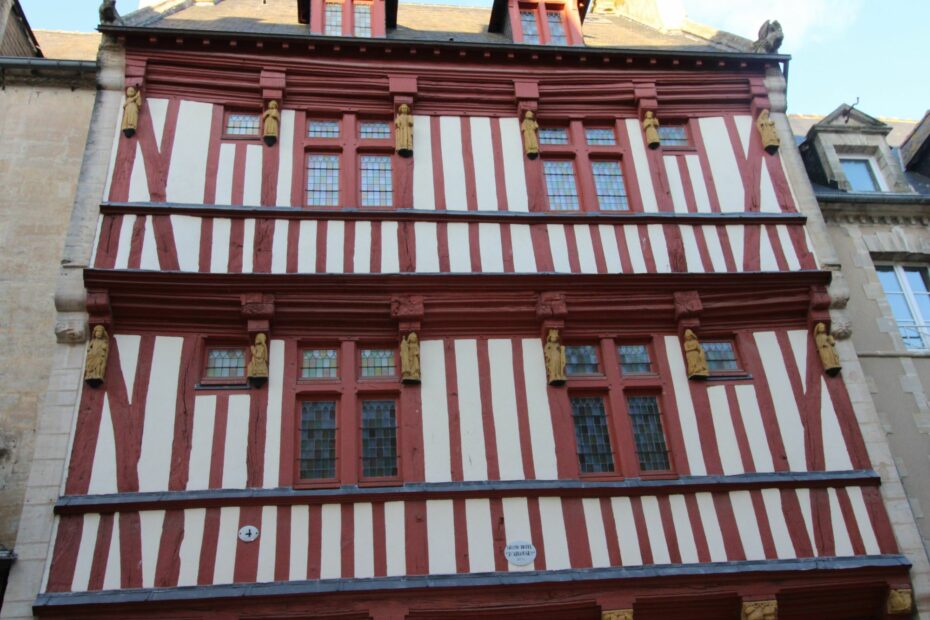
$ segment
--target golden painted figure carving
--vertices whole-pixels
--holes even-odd
[[[756,121],[756,125],[761,137],[764,150],[770,154],[776,153],[780,145],[780,140],[777,134],[774,121],[772,121],[768,110],[764,109],[759,114]]]
[[[266,379],[269,373],[268,364],[268,350],[266,342],[267,338],[265,334],[260,333],[256,335],[254,344],[251,348],[251,359],[248,365],[247,372],[248,379]]]
[[[278,108],[278,102],[274,100],[269,102],[268,107],[264,112],[262,116],[263,122],[263,140],[268,147],[273,146],[278,141],[280,121],[280,112]]]
[[[420,347],[418,337],[415,332],[412,332],[402,339],[400,347],[400,353],[402,373],[402,382],[407,383],[419,383],[421,379],[420,362]]]
[[[821,322],[816,325],[814,331],[814,338],[816,346],[826,373],[830,376],[835,376],[841,369],[840,360],[835,349],[835,340],[833,336],[828,333],[825,324]]]
[[[565,347],[561,345],[559,331],[551,328],[548,332],[546,342],[544,348],[544,355],[548,382],[552,385],[561,385],[565,383],[566,379],[565,368],[566,364]]]
[[[135,135],[138,123],[139,115],[142,103],[141,93],[135,87],[129,86],[126,91],[126,100],[123,106],[123,115],[121,128],[124,135],[128,138]]]
[[[709,376],[709,372],[705,353],[696,335],[691,329],[686,329],[684,336],[684,348],[687,364],[687,375],[689,379],[701,379]]]
[[[397,154],[403,157],[410,157],[413,153],[413,119],[409,105],[405,104],[401,104],[398,109],[395,119],[395,145]]]
[[[647,111],[645,114],[645,118],[642,123],[643,130],[644,130],[646,142],[650,149],[655,149],[659,147],[661,143],[660,136],[658,130],[660,123],[652,111]]]
[[[528,159],[534,160],[539,157],[538,124],[532,111],[526,111],[521,127],[524,143],[525,153]]]
[[[601,620],[633,620],[634,616],[633,614],[633,610],[614,610],[610,611],[603,611],[601,616]]]
[[[913,597],[911,589],[892,589],[889,593],[887,601],[887,613],[892,615],[905,614],[911,614],[913,610]]]
[[[777,601],[773,600],[768,600],[764,601],[756,601],[743,603],[742,608],[742,620],[777,620]]]
[[[84,377],[85,382],[92,387],[97,387],[102,384],[105,377],[109,347],[108,335],[106,329],[101,325],[96,325],[93,330],[91,339],[88,345],[86,356],[86,363]]]

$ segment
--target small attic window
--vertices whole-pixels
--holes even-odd
[[[512,4],[509,15],[513,31],[514,41],[534,45],[543,45],[564,46],[584,43],[577,12],[571,2],[561,2],[522,0],[514,8]]]
[[[520,15],[523,34],[523,42],[530,44],[540,44],[541,42],[537,18],[537,11],[533,10],[521,10]]]
[[[332,36],[340,36],[343,34],[342,25],[342,13],[343,7],[342,3],[334,2],[325,2],[324,25],[324,34]]]
[[[882,190],[880,185],[871,160],[867,158],[841,158],[840,161],[843,172],[853,192],[877,192]]]
[[[311,34],[346,37],[367,38],[383,38],[386,34],[385,29],[392,16],[385,14],[390,12],[385,0],[298,0],[298,18],[301,23],[308,24]]]

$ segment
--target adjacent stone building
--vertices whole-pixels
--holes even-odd
[[[930,227],[930,114],[918,123],[910,123],[904,138],[889,138],[896,127],[844,105],[809,128],[800,149],[838,259],[837,269],[845,285],[844,298],[848,298],[846,322],[833,330],[841,338],[850,337],[863,368],[925,546],[930,549],[930,402]]]
[[[18,2],[0,2],[0,194],[0,348],[4,353],[0,358],[0,547],[8,562],[13,551],[22,559],[34,552],[33,544],[48,536],[47,529],[26,527],[17,536],[26,484],[33,466],[37,414],[45,399],[55,347],[55,308],[53,300],[62,247],[73,204],[95,94],[96,52],[99,35],[32,31]],[[39,455],[63,450],[69,428],[61,428],[62,435],[38,446]],[[27,525],[39,525],[44,521],[32,519],[32,507],[24,513]],[[40,475],[45,465],[40,455],[32,473]],[[42,509],[54,498],[54,490],[49,488]],[[62,386],[70,388],[71,398],[78,385]]]

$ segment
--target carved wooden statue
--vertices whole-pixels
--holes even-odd
[[[696,335],[691,329],[686,329],[684,336],[684,348],[687,365],[687,375],[689,379],[703,379],[709,377],[709,371],[705,353]]]
[[[770,117],[768,109],[763,109],[759,114],[756,121],[756,125],[761,137],[763,148],[770,154],[776,154],[780,145],[780,140],[777,134],[774,121]]]
[[[840,372],[841,368],[840,360],[835,349],[835,340],[833,336],[829,334],[825,324],[821,322],[816,325],[814,329],[814,338],[816,346],[826,373],[830,376],[834,376]]]
[[[768,600],[764,601],[756,601],[743,603],[742,608],[742,620],[777,620],[777,601],[773,600]]]
[[[413,155],[413,119],[409,105],[405,104],[401,104],[398,109],[395,118],[395,147],[397,154],[403,157],[409,157]]]
[[[625,610],[619,610],[603,611],[601,614],[601,620],[633,620],[634,617],[633,610],[629,609]]]
[[[911,589],[891,589],[888,596],[886,610],[889,615],[894,615],[905,614],[910,615],[913,611],[913,595]]]
[[[527,111],[524,116],[524,119],[521,125],[521,129],[523,137],[525,152],[528,159],[534,160],[539,157],[538,124],[532,111]]]
[[[267,338],[265,334],[260,333],[255,336],[255,343],[251,347],[251,359],[247,368],[247,375],[250,380],[257,383],[263,383],[267,378],[269,373],[268,362],[268,357]]]
[[[646,111],[642,125],[644,132],[646,142],[650,149],[655,149],[659,147],[661,143],[660,137],[658,129],[660,125],[659,120],[657,119],[652,111]]]
[[[421,379],[420,360],[420,347],[418,337],[415,332],[412,332],[402,339],[400,346],[400,352],[402,375],[402,382],[407,383],[419,383]]]
[[[561,385],[565,383],[566,379],[565,368],[566,364],[565,347],[561,344],[559,332],[555,328],[548,331],[546,342],[544,346],[544,355],[548,382],[552,385]]]
[[[126,100],[123,106],[123,115],[121,128],[124,135],[129,138],[135,135],[138,124],[139,115],[142,104],[142,99],[141,94],[137,88],[131,86],[126,89]]]
[[[109,338],[106,330],[103,325],[98,325],[93,328],[92,336],[87,348],[84,378],[85,382],[90,386],[95,388],[100,386],[104,381],[106,370],[109,348]]]
[[[280,118],[279,104],[275,99],[269,102],[268,107],[264,112],[262,117],[263,123],[263,139],[266,145],[270,147],[275,145],[278,139],[279,134]]]

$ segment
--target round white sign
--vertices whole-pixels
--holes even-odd
[[[525,541],[514,541],[506,545],[504,552],[506,559],[512,564],[518,566],[525,566],[530,564],[536,559],[536,548],[532,543]]]
[[[239,539],[244,542],[251,542],[257,539],[259,535],[259,531],[257,527],[250,525],[246,525],[241,528],[238,533]]]

